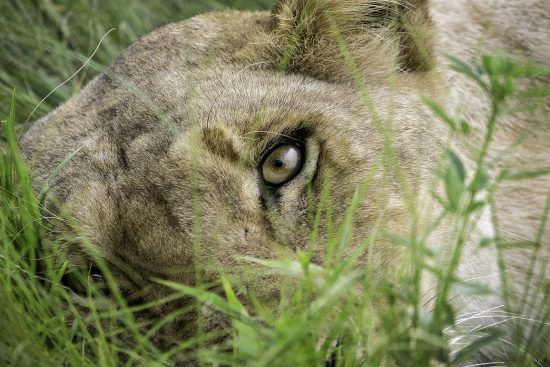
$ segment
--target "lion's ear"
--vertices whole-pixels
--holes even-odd
[[[432,67],[432,25],[428,10],[428,0],[278,0],[273,10],[271,26],[260,34],[244,49],[238,55],[241,59],[280,67],[290,71],[302,73],[327,80],[341,80],[350,78],[350,70],[354,68],[366,76],[391,72],[426,72]]]

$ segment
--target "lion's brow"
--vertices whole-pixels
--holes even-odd
[[[208,127],[203,129],[202,134],[202,140],[208,150],[215,154],[231,161],[237,161],[239,158],[239,156],[232,140],[228,137],[226,132],[222,129],[214,127]]]

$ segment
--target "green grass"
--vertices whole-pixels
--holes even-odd
[[[436,198],[444,209],[443,216],[457,228],[448,261],[436,266],[428,265],[436,255],[428,248],[427,238],[440,224],[436,217],[431,226],[412,228],[409,236],[377,232],[384,213],[380,213],[371,234],[352,256],[344,256],[340,249],[349,238],[357,205],[363,198],[372,182],[367,179],[357,191],[343,223],[335,229],[328,244],[329,252],[323,267],[311,264],[309,252],[301,253],[298,263],[249,260],[298,280],[299,286],[293,291],[282,289],[281,305],[275,311],[250,296],[248,310],[237,297],[229,280],[220,279],[226,297],[209,292],[206,286],[194,288],[159,280],[175,292],[168,298],[146,305],[128,305],[100,258],[95,259],[106,278],[106,285],[113,296],[107,300],[102,289],[84,274],[71,274],[73,283],[79,284],[83,295],[77,300],[63,284],[69,270],[62,248],[63,239],[48,240],[45,236],[53,221],[62,219],[41,212],[40,197],[36,197],[31,185],[31,175],[19,155],[15,137],[33,111],[31,121],[45,114],[76,92],[135,38],[158,25],[187,17],[203,11],[227,7],[250,8],[249,1],[165,1],[161,2],[133,1],[131,8],[120,1],[5,1],[0,4],[0,27],[7,30],[0,41],[0,115],[4,119],[0,135],[3,149],[0,163],[0,366],[91,366],[142,365],[161,366],[188,361],[209,365],[260,366],[324,366],[329,359],[341,366],[458,366],[477,352],[500,341],[501,331],[494,327],[468,332],[455,327],[460,317],[452,307],[451,290],[456,287],[475,295],[484,295],[488,291],[478,284],[457,280],[454,273],[471,230],[483,208],[495,206],[493,194],[502,180],[521,179],[546,172],[502,173],[491,179],[486,173],[487,153],[501,117],[509,111],[517,80],[549,70],[517,63],[504,57],[486,56],[473,66],[451,57],[451,67],[474,80],[484,90],[492,107],[481,149],[475,153],[475,168],[467,175],[463,163],[451,149],[443,153],[434,176],[444,189]],[[139,311],[189,296],[196,298],[199,302],[231,316],[232,329],[225,332],[231,337],[221,345],[208,343],[221,335],[204,332],[167,349],[159,350],[150,339],[155,329],[194,309],[182,309],[166,316],[155,325],[144,325],[135,316]],[[376,238],[383,235],[404,247],[410,259],[409,268],[393,282],[377,278],[371,262],[361,269],[355,265],[362,252],[372,247]],[[527,340],[519,337],[526,323],[518,320],[513,342],[517,348],[507,361],[510,366],[536,366],[532,356],[550,361],[550,354],[541,355],[533,342],[549,332],[546,324],[550,319],[550,304],[544,296],[539,326],[531,329]],[[434,101],[425,101],[448,127],[451,140],[469,134],[468,123],[449,114]],[[421,275],[429,271],[438,281],[438,294],[431,309],[425,308],[419,298]],[[494,246],[500,256],[509,247],[531,245],[535,254],[541,243],[537,243],[501,244],[498,237],[485,239],[479,246]],[[330,186],[326,185],[316,216],[316,223],[330,219]],[[60,88],[56,88],[83,65],[104,35],[113,29],[87,67]],[[520,312],[514,305],[520,296],[505,287],[507,312]],[[360,78],[355,77],[367,108],[374,108]],[[466,343],[458,350],[452,347],[452,337],[461,332]],[[271,1],[255,2],[256,9],[269,9]],[[544,228],[550,205],[550,196],[540,224]],[[530,294],[548,293],[548,288],[531,289]],[[319,234],[316,226],[311,235],[313,244]],[[384,157],[391,160],[393,152],[390,146]],[[53,93],[35,110],[38,103],[54,89]],[[484,190],[489,193],[483,200],[477,194]],[[148,326],[149,332],[142,333],[142,326]],[[354,60],[347,60],[352,71]],[[547,265],[534,260],[537,266]]]
[[[0,4],[0,29],[5,30],[0,41],[0,116],[7,116],[11,93],[14,87],[18,90],[17,110],[22,119],[26,119],[44,97],[55,89],[54,93],[38,107],[33,115],[32,120],[39,118],[80,90],[93,76],[110,64],[112,60],[136,38],[161,25],[185,19],[202,12],[229,8],[236,9],[266,10],[271,8],[273,0],[260,0],[252,2],[245,0],[167,0],[159,2],[139,0],[130,4],[119,0],[104,2],[94,0],[74,1],[70,0],[22,1],[2,0]],[[111,30],[113,30],[104,40],[88,66],[80,73],[57,90],[56,88],[80,68],[93,52],[101,38]]]

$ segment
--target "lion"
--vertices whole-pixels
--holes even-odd
[[[164,297],[170,292],[153,279],[163,279],[190,286],[217,282],[222,274],[236,283],[240,293],[253,293],[272,305],[277,304],[281,287],[294,287],[294,280],[269,273],[248,259],[297,261],[299,253],[311,251],[311,263],[324,265],[332,229],[346,224],[352,201],[355,206],[343,252],[349,257],[371,234],[375,236],[374,245],[360,255],[356,267],[374,264],[373,279],[395,279],[408,269],[406,249],[382,233],[408,234],[413,226],[424,228],[442,210],[432,194],[439,190],[433,182],[434,172],[448,146],[449,130],[425,103],[426,97],[460,116],[472,128],[469,137],[452,144],[468,171],[476,167],[472,147],[481,146],[492,105],[481,88],[470,79],[450,68],[446,53],[470,62],[483,53],[504,52],[517,58],[543,64],[550,58],[550,3],[543,0],[278,0],[271,13],[226,11],[204,14],[159,28],[137,40],[83,90],[30,127],[20,142],[27,161],[32,165],[37,191],[48,181],[49,191],[45,204],[48,212],[67,214],[77,226],[57,222],[53,234],[85,238],[107,264],[121,292],[131,301],[144,302]],[[486,297],[453,293],[454,304],[464,315],[487,315],[489,323],[501,320],[495,310],[504,304],[500,274],[509,272],[512,290],[524,290],[529,271],[547,283],[547,269],[529,269],[531,249],[510,249],[501,260],[494,246],[479,246],[481,240],[497,236],[502,243],[539,242],[539,257],[548,256],[549,233],[543,220],[550,187],[549,175],[535,175],[522,181],[503,181],[494,195],[494,211],[485,206],[468,238],[455,273],[462,280],[477,279],[495,291]],[[550,126],[544,118],[550,109],[547,99],[542,108],[542,120],[522,113],[503,116],[486,157],[493,162],[487,174],[492,178],[505,169],[537,170],[549,167]],[[454,227],[446,222],[428,238],[428,245],[444,258],[449,255],[447,239]],[[90,267],[90,249],[75,239],[67,249],[71,267]],[[423,279],[422,302],[427,305],[438,295],[435,280],[428,273]],[[166,333],[192,336],[196,328],[191,315]],[[227,328],[227,320],[213,313],[205,320],[208,329]],[[329,197],[331,221],[314,215]],[[540,85],[548,80],[534,76],[522,88]],[[473,329],[487,319],[472,317],[466,324]],[[476,361],[490,360],[498,351],[485,351]],[[411,213],[427,213],[418,223]],[[541,319],[534,305],[527,313]],[[317,227],[317,239],[311,240],[312,228]],[[154,318],[169,311],[157,309]],[[543,344],[538,358],[545,358]]]

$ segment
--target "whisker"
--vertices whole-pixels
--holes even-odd
[[[33,115],[43,102],[48,98],[60,88],[67,83],[82,71],[90,62],[100,48],[103,42],[111,32],[115,30],[115,28],[112,28],[104,34],[98,43],[96,48],[88,58],[82,65],[79,69],[57,86],[44,97],[35,107],[27,118],[23,124],[23,127],[25,127]],[[20,131],[22,132],[25,130],[24,128]],[[18,140],[20,139],[21,135],[19,135]]]
[[[488,275],[475,277],[464,279],[465,282],[487,278],[489,278],[501,275],[509,272],[515,270],[515,268],[511,268],[504,271],[495,273]]]
[[[496,364],[501,365],[506,365],[506,362],[483,362],[485,363],[480,363],[468,365],[462,366],[463,367],[470,367],[485,366],[489,365],[491,366]]]
[[[482,318],[478,316],[484,315],[487,313],[499,308],[503,307],[505,305],[501,305],[485,310],[481,311],[477,313],[476,313],[472,316],[464,318],[455,323],[455,325],[456,325],[460,324],[469,320],[480,318]],[[449,327],[443,330],[445,332],[446,330],[451,328],[452,326]]]
[[[499,338],[501,341],[521,351],[523,349],[514,344],[503,338]],[[533,357],[529,355],[530,358],[540,367],[544,367],[540,362]]]

